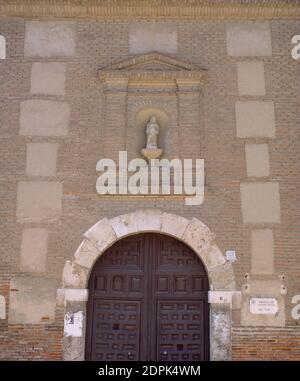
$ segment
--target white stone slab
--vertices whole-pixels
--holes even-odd
[[[136,54],[140,54],[155,51],[165,53],[173,54],[177,53],[177,31],[173,26],[165,24],[161,24],[154,22],[144,22],[132,26],[130,33],[129,40],[130,52]]]
[[[256,183],[251,182],[247,183],[241,183],[241,190],[242,214],[244,223],[280,223],[281,219],[280,214],[280,207],[279,184],[275,182],[266,182],[262,183],[254,182]]]
[[[70,107],[66,102],[62,102],[47,100],[32,99],[21,102],[20,109],[20,135],[39,136],[62,136],[67,135],[70,115]]]
[[[271,56],[272,54],[271,31],[269,22],[244,21],[242,22],[228,22],[226,27],[227,43],[227,51],[228,55],[233,56]]]
[[[39,324],[43,323],[48,324],[54,321],[55,313],[56,297],[57,281],[43,277],[38,277],[30,275],[31,276],[16,276],[11,279],[9,302],[9,314],[8,319],[10,324]]]
[[[274,103],[271,101],[238,101],[235,106],[236,118],[237,136],[241,138],[254,137],[262,137],[275,138],[275,122]]]
[[[36,181],[26,182],[22,181],[18,183],[17,200],[17,221],[22,223],[31,222],[52,222],[58,220],[61,214],[62,202],[62,184],[57,182]]]
[[[68,21],[26,21],[25,40],[25,56],[53,57],[60,56],[71,56],[75,54],[75,23]]]
[[[26,168],[26,175],[31,176],[43,176],[47,177],[56,176],[57,149],[58,145],[54,143],[27,143]]]
[[[2,35],[0,35],[0,59],[6,59],[6,40],[4,36]]]
[[[274,274],[274,266],[273,233],[271,229],[255,229],[251,231],[251,274]]]
[[[238,85],[239,95],[261,96],[265,95],[265,87],[264,66],[264,62],[237,62],[237,71]]]
[[[246,144],[245,147],[246,160],[247,174],[248,177],[265,177],[270,175],[270,166],[269,153],[268,144]]]
[[[64,95],[65,93],[66,67],[65,63],[56,62],[44,63],[39,62],[35,62],[32,66],[31,77],[31,87],[30,94],[55,95]]]
[[[2,295],[0,295],[0,319],[6,319],[6,304],[5,297]]]
[[[48,230],[41,228],[24,228],[22,234],[21,253],[20,270],[23,272],[45,272],[46,270],[47,251],[48,235]]]

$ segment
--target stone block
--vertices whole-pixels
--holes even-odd
[[[182,237],[185,230],[189,223],[189,220],[183,217],[167,213],[163,213],[162,216],[162,221],[161,232],[175,237],[179,239]]]
[[[6,301],[4,296],[2,295],[0,295],[0,319],[6,319]]]
[[[236,115],[236,119],[237,135],[239,138],[258,137],[275,138],[275,122],[274,103],[271,101],[237,101],[235,107]]]
[[[82,288],[88,287],[87,286],[88,274],[88,270],[85,268],[76,264],[76,263],[67,260],[63,270],[63,287]]]
[[[114,242],[118,239],[117,238],[108,218],[104,218],[91,227],[84,235],[98,250],[100,252],[101,252],[107,248]]]
[[[33,56],[46,57],[67,56],[71,56],[75,54],[75,23],[68,21],[26,21],[25,38],[25,57]]]
[[[201,256],[201,253],[209,249],[210,249],[211,243],[215,238],[214,234],[210,231],[208,227],[199,220],[195,218],[193,218],[188,225],[183,235],[183,241],[189,245],[193,250],[195,250],[197,254]]]
[[[26,175],[31,176],[55,176],[56,174],[57,149],[57,144],[53,143],[27,143],[26,169]]]
[[[57,62],[43,63],[37,62],[32,64],[31,79],[31,87],[30,94],[55,95],[64,95],[65,93],[66,68],[66,64]]]
[[[274,264],[273,241],[273,233],[271,229],[256,229],[251,231],[251,274],[274,274]]]
[[[57,182],[43,182],[39,181],[25,182],[21,181],[18,185],[17,198],[17,221],[21,223],[34,222],[52,222],[58,220],[61,214],[62,204],[62,184]]]
[[[226,262],[225,264],[217,266],[213,268],[209,275],[211,283],[216,291],[220,290],[227,291],[235,291],[236,287],[233,269],[232,270],[232,266],[230,263]]]
[[[110,223],[117,237],[120,238],[134,233],[138,231],[137,225],[134,213],[130,213],[128,214],[127,214],[115,217],[110,220]]]
[[[91,269],[93,265],[96,260],[100,255],[100,251],[87,239],[84,239],[78,248],[74,256],[76,264],[84,267],[88,269]]]
[[[70,106],[65,102],[61,102],[49,100],[42,100],[35,99],[31,100],[28,100],[21,102],[20,111],[20,135],[39,136],[62,136],[67,135],[70,115]]]
[[[249,285],[249,294],[243,296],[242,300],[241,317],[241,324],[244,326],[266,326],[264,327],[273,326],[281,327],[285,326],[285,302],[284,298],[281,294],[281,285],[280,280],[250,280]],[[278,308],[278,312],[275,314],[255,314],[250,312],[250,302],[251,298],[274,298],[277,300]]]
[[[269,22],[245,21],[241,22],[231,22],[227,23],[226,31],[227,41],[227,51],[228,55],[233,56],[271,56],[272,54],[271,31]]]
[[[164,53],[174,54],[177,53],[177,33],[176,29],[172,26],[164,24],[160,24],[155,22],[145,22],[137,25],[133,25],[130,31],[129,41],[130,49],[130,53],[141,54],[150,52],[154,51]]]
[[[240,187],[241,189],[242,214],[244,223],[280,223],[281,219],[280,214],[280,207],[279,184],[275,182],[254,183],[242,183]]]
[[[23,229],[21,249],[21,253],[20,270],[23,272],[45,272],[46,270],[47,251],[48,235],[48,230],[41,228],[27,228]]]
[[[248,177],[265,177],[270,175],[270,168],[269,153],[268,144],[246,144],[245,147],[247,174]]]
[[[56,280],[49,279],[45,277],[35,277],[32,275],[28,276],[16,276],[11,279],[9,302],[9,314],[8,319],[10,324],[39,324],[44,323],[48,324],[54,321],[55,314],[56,296],[57,283]]]
[[[264,62],[237,62],[237,69],[238,87],[239,95],[261,96],[265,95],[265,87],[264,66]]]
[[[160,210],[156,209],[140,209],[134,213],[138,231],[141,232],[158,232],[161,230],[162,218],[162,213]]]

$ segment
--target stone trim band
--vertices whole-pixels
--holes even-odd
[[[0,0],[0,15],[14,17],[51,17],[72,18],[76,17],[89,18],[110,18],[114,19],[123,18],[174,18],[197,19],[300,19],[300,4],[299,0],[254,0],[250,2],[245,0],[215,0],[211,1],[201,0],[196,1],[192,0],[94,0],[87,2],[80,2],[76,0],[71,0],[67,2],[63,0],[12,0],[8,2],[7,0]]]

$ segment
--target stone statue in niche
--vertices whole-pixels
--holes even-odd
[[[159,126],[157,122],[156,121],[156,117],[154,116],[152,116],[147,124],[146,129],[147,141],[146,148],[149,149],[156,149],[158,148],[157,143],[159,132]]]
[[[149,160],[158,158],[162,155],[163,151],[162,149],[158,148],[158,138],[160,130],[160,128],[159,124],[158,124],[155,116],[151,116],[146,126],[146,136],[147,138],[146,147],[141,150],[143,156]]]

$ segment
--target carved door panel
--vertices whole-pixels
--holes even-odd
[[[126,238],[120,241],[110,248],[96,263],[91,274],[89,282],[89,299],[87,313],[87,326],[86,359],[99,361],[158,360],[180,361],[207,360],[209,351],[208,344],[209,340],[208,307],[207,299],[208,283],[206,272],[201,261],[189,247],[173,238],[157,234],[147,233]]]

